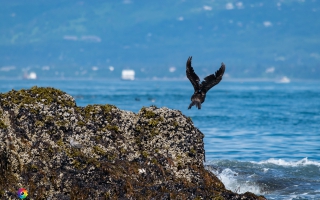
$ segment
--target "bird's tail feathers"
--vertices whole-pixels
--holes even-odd
[[[196,107],[199,109],[201,109],[201,103],[198,101],[196,101]]]

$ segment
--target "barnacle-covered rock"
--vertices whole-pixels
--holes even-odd
[[[11,91],[0,95],[0,199],[16,198],[16,192],[19,187],[27,188],[30,199],[168,199],[265,199],[250,193],[238,194],[226,190],[222,182],[203,166],[205,156],[203,140],[203,134],[193,126],[191,119],[185,116],[179,111],[166,108],[144,107],[136,114],[132,112],[123,111],[112,105],[89,105],[85,107],[77,107],[73,98],[64,92],[53,88],[45,88],[33,87],[28,90]]]

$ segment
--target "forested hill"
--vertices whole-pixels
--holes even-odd
[[[193,64],[200,77],[217,70],[223,60],[227,68],[226,74],[231,78],[274,78],[284,76],[294,79],[320,79],[320,0],[268,0],[263,1],[251,0],[242,1],[228,0],[175,0],[149,1],[145,0],[99,1],[59,0],[54,1],[38,0],[22,1],[24,0],[6,1],[2,0],[0,8],[0,78],[17,77],[22,77],[25,72],[35,71],[39,77],[102,78],[120,77],[121,70],[128,68],[135,70],[137,78],[148,78],[157,77],[180,78],[185,77],[185,63],[188,56],[193,55]],[[115,71],[109,70],[111,65]]]

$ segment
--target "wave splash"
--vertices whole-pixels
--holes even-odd
[[[255,183],[247,180],[239,179],[239,173],[235,172],[228,168],[227,168],[218,173],[216,173],[217,177],[223,182],[226,188],[235,192],[240,193],[244,193],[248,191],[257,194],[264,194],[263,189],[261,188]]]

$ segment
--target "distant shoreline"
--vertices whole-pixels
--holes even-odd
[[[120,78],[69,78],[71,77],[63,78],[50,78],[44,77],[46,78],[32,79],[25,79],[20,77],[18,78],[8,78],[0,77],[0,81],[11,80],[15,81],[18,80],[24,80],[29,82],[46,81],[97,81],[125,81],[129,81],[127,80],[123,80]],[[256,78],[255,78],[224,78],[223,81],[226,82],[276,82],[280,80],[278,79]],[[188,81],[187,78],[137,78],[133,81]],[[320,80],[312,79],[290,79],[291,82],[320,82]]]

